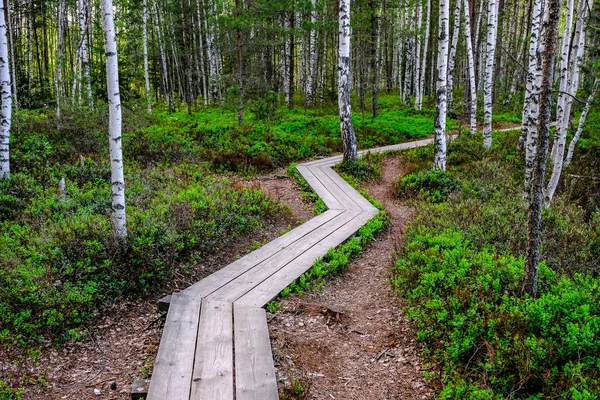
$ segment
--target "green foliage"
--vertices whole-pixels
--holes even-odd
[[[428,170],[405,176],[396,182],[396,191],[401,198],[416,198],[421,197],[433,203],[438,203],[446,201],[451,193],[460,189],[460,184],[458,180],[452,176],[449,172],[441,170]]]
[[[0,400],[21,400],[23,395],[23,390],[21,389],[14,389],[9,386],[6,382],[1,379],[0,380]]]
[[[336,168],[343,173],[348,175],[353,178],[355,183],[362,183],[370,181],[375,181],[381,178],[381,163],[384,155],[380,153],[368,153],[361,157],[355,162],[343,162]]]
[[[439,233],[423,228],[415,228],[411,232],[395,267],[395,285],[408,302],[408,315],[415,323],[418,338],[427,344],[426,354],[442,366],[442,375],[436,377],[443,386],[440,398],[492,398],[511,395],[518,398],[529,398],[533,396],[576,398],[575,394],[588,393],[588,398],[600,397],[600,285],[598,280],[578,273],[572,277],[559,276],[544,264],[540,265],[540,297],[535,299],[519,296],[524,267],[523,259],[500,255],[492,248],[477,249],[459,230],[449,230]]]
[[[425,345],[425,357],[436,367],[428,374],[435,384],[441,399],[560,398],[597,398],[600,394],[600,284],[598,280],[599,210],[593,210],[590,215],[560,195],[551,208],[543,212],[539,298],[521,297],[526,238],[527,208],[521,195],[523,157],[515,151],[519,131],[507,134],[496,134],[491,152],[483,149],[480,136],[466,136],[452,142],[448,150],[449,169],[462,188],[443,203],[433,203],[424,197],[415,204],[419,214],[406,235],[404,249],[399,253],[394,272],[394,282],[399,293],[407,300],[406,312],[417,330],[417,336]],[[418,161],[429,149],[415,149],[406,154],[414,175],[431,167]]]

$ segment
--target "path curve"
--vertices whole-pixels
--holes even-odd
[[[297,165],[297,169],[327,206],[327,211],[200,281],[186,289],[171,296],[166,320],[147,397],[148,400],[273,400],[278,399],[277,384],[265,311],[262,307],[277,296],[282,290],[312,267],[315,261],[351,237],[379,211],[336,173],[332,167],[343,160],[340,155]],[[366,150],[359,153],[392,151],[425,146],[432,143],[432,138],[418,141]]]

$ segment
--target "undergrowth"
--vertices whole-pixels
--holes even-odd
[[[600,293],[598,245],[600,241],[600,213],[597,208],[585,210],[566,200],[566,193],[559,197],[550,209],[543,211],[543,221],[539,297],[531,298],[521,294],[526,239],[527,209],[521,193],[523,161],[516,149],[517,133],[495,134],[493,148],[488,152],[482,148],[480,135],[455,140],[448,149],[449,172],[435,182],[460,182],[448,196],[416,196],[412,201],[418,213],[417,219],[409,228],[394,270],[394,282],[398,291],[406,300],[406,314],[413,322],[419,340],[424,343],[429,376],[441,399],[496,399],[509,398],[532,399],[550,398],[593,399],[600,397]],[[414,178],[432,174],[423,170],[431,168],[432,152],[430,148],[412,150],[405,155],[413,175],[405,180],[413,182],[418,193],[431,188],[429,180]]]

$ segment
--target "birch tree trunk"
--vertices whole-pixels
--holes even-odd
[[[10,171],[10,137],[12,117],[11,77],[8,50],[8,45],[7,24],[5,18],[5,13],[4,2],[0,0],[0,91],[1,103],[0,138],[0,179],[8,178]]]
[[[310,28],[309,43],[309,52],[308,59],[309,57],[308,68],[308,75],[306,81],[306,106],[308,107],[312,105],[314,101],[315,83],[315,75],[316,53],[316,0],[311,0]]]
[[[484,142],[484,148],[489,149],[492,144],[492,113],[494,66],[495,54],[497,35],[498,13],[498,0],[490,0],[488,14],[488,23],[487,42],[485,74],[484,91],[484,126],[483,130]]]
[[[427,0],[426,24],[424,41],[423,48],[423,54],[421,62],[421,66],[420,70],[421,72],[419,79],[418,97],[416,100],[415,105],[417,110],[421,110],[422,108],[423,97],[425,89],[425,74],[428,51],[428,47],[430,35],[431,17],[431,0]]]
[[[591,104],[595,99],[600,81],[597,77],[593,86],[592,91],[587,100],[584,110],[581,114],[577,130],[574,135],[570,143],[568,150],[567,155],[564,162],[563,168],[567,168],[571,163],[576,145],[582,133],[587,117],[589,113]]]
[[[111,170],[112,204],[112,217],[116,237],[122,240],[127,236],[125,194],[125,186],[123,168],[122,145],[122,121],[119,85],[118,55],[114,23],[113,8],[112,0],[102,0],[102,8],[104,39],[106,55],[106,67],[109,113],[109,134]]]
[[[465,16],[465,33],[467,53],[468,73],[469,78],[470,98],[470,134],[476,134],[477,130],[477,91],[475,75],[475,69],[471,32],[471,25],[470,23],[471,19],[469,7],[469,0],[464,0]]]
[[[422,95],[420,92],[421,89],[420,84],[422,71],[421,68],[421,46],[422,48],[421,37],[422,21],[423,17],[422,0],[417,0],[416,10],[417,14],[417,27],[416,44],[415,67],[414,85],[415,95],[415,109],[418,109],[416,104],[420,101],[421,102]],[[422,56],[423,58],[427,58],[427,54],[425,51]],[[426,18],[429,19],[429,16]]]
[[[373,118],[378,118],[378,105],[379,83],[379,13],[379,9],[374,0],[370,0],[371,10],[371,43],[372,49],[371,58],[371,74],[372,96],[372,110]]]
[[[61,111],[61,99],[63,82],[62,81],[62,76],[64,57],[65,18],[66,17],[65,10],[65,0],[58,0],[58,14],[57,21],[58,41],[57,56],[55,77],[56,93],[56,113],[59,127],[60,127]]]
[[[542,91],[540,97],[540,110],[538,124],[538,132],[539,142],[537,147],[538,151],[536,155],[533,175],[528,213],[528,232],[526,253],[525,274],[523,285],[523,292],[533,297],[537,297],[538,279],[538,272],[540,256],[541,228],[541,219],[542,201],[547,164],[548,151],[550,138],[550,120],[552,104],[552,88],[558,28],[561,0],[548,0],[548,7],[549,17],[547,23],[544,51],[544,59],[542,77]]]
[[[199,55],[198,58],[198,62],[200,65],[200,70],[202,78],[203,104],[205,109],[208,105],[208,88],[206,76],[205,57],[205,48],[203,34],[202,29],[203,23],[200,5],[200,0],[196,1],[197,8],[198,30],[199,43],[199,47],[198,51]]]
[[[356,162],[358,158],[356,138],[353,126],[350,98],[350,42],[351,38],[350,17],[350,0],[340,0],[339,7],[339,60],[338,99],[340,118],[341,133],[343,144],[343,156],[344,162]]]
[[[88,3],[87,0],[79,0],[79,12],[80,34],[80,52],[81,62],[86,89],[88,106],[90,110],[94,110],[94,105],[91,84],[89,60],[87,45],[87,24],[86,20]],[[145,3],[144,8],[145,10]]]
[[[11,78],[13,102],[16,109],[18,107],[18,95],[16,75],[16,70],[15,45],[12,27],[12,19],[10,5],[10,0],[6,0],[6,21],[8,36],[8,41],[10,48],[10,53],[11,69],[12,79]]]
[[[143,47],[144,69],[145,86],[146,94],[147,110],[148,114],[152,114],[151,93],[149,74],[148,48],[147,29],[148,14],[147,5],[147,0],[143,0]]]
[[[446,126],[447,108],[447,73],[449,38],[449,0],[440,0],[439,21],[438,62],[437,60],[438,75],[436,89],[435,137],[434,142],[435,151],[434,162],[434,169],[446,170],[446,134],[445,130]]]
[[[455,116],[453,100],[454,73],[455,67],[455,63],[458,41],[460,30],[461,22],[462,0],[457,0],[454,15],[454,27],[451,45],[449,52],[448,65],[448,74],[447,78],[448,88],[447,98],[448,106],[448,115]]]
[[[524,148],[528,136],[529,128],[529,116],[532,100],[533,102],[535,96],[533,91],[534,87],[535,76],[537,68],[537,52],[541,19],[542,12],[541,9],[541,0],[533,0],[533,7],[532,12],[533,18],[531,24],[531,32],[529,44],[529,57],[525,95],[522,116],[522,130],[519,142],[520,142],[519,148]]]
[[[217,54],[215,42],[215,36],[214,29],[212,25],[209,27],[208,21],[209,17],[208,9],[211,9],[208,6],[205,21],[205,30],[207,33],[208,61],[209,61],[209,77],[210,89],[212,94],[213,100],[213,104],[218,107],[220,97],[219,90],[218,67]]]

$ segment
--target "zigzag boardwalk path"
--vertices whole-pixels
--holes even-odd
[[[242,400],[247,399],[271,400],[279,397],[269,338],[266,314],[262,307],[274,298],[287,286],[310,268],[317,259],[352,236],[378,212],[372,205],[330,168],[342,160],[338,156],[299,165],[298,170],[327,205],[328,211],[300,226],[180,292],[172,296],[147,398],[149,400],[230,399]],[[431,140],[421,141],[379,148],[370,151],[396,150],[427,145]]]

